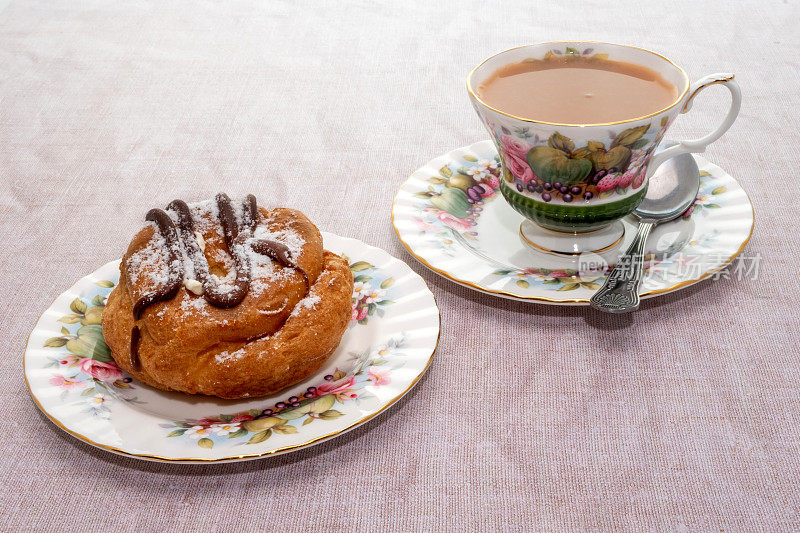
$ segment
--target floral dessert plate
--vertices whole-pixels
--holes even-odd
[[[409,266],[380,249],[349,238],[323,233],[325,248],[347,257],[355,279],[352,319],[338,349],[316,375],[276,395],[247,401],[233,401],[161,391],[137,382],[121,371],[110,356],[102,335],[101,318],[106,298],[119,279],[119,261],[112,261],[82,279],[57,299],[38,321],[29,338],[24,358],[25,377],[34,402],[55,424],[77,438],[105,450],[149,460],[198,463],[252,459],[297,450],[340,435],[375,417],[405,395],[427,370],[437,346],[440,328],[439,310],[424,281]]]
[[[397,235],[410,254],[430,269],[457,283],[480,291],[518,300],[557,304],[588,304],[593,293],[598,290],[635,233],[636,222],[632,217],[624,219],[625,235],[616,245],[602,252],[570,256],[548,253],[527,242],[520,229],[523,217],[511,208],[500,193],[501,169],[496,147],[487,140],[448,153],[432,160],[412,174],[396,194],[392,209],[392,220]],[[680,289],[712,275],[728,265],[742,250],[750,238],[754,222],[754,212],[748,196],[735,179],[720,168],[695,155],[701,174],[700,190],[694,204],[678,219],[655,228],[647,241],[641,297],[646,298]],[[752,269],[754,264],[740,261],[736,268]]]

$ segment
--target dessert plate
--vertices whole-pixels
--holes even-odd
[[[575,257],[547,253],[533,248],[520,233],[520,224],[524,219],[506,203],[499,191],[500,165],[496,150],[491,141],[487,140],[450,152],[430,161],[411,175],[397,193],[392,206],[392,221],[398,237],[409,253],[430,269],[459,284],[484,292],[518,300],[555,304],[587,304],[635,233],[636,222],[632,217],[624,220],[626,232],[619,244],[602,254],[585,254]],[[646,298],[680,289],[710,276],[730,263],[742,250],[750,238],[754,222],[753,207],[746,193],[734,178],[705,159],[695,156],[701,172],[700,190],[693,206],[680,218],[655,228],[647,242],[641,297]],[[740,268],[753,268],[744,264]]]
[[[406,394],[427,370],[437,346],[440,328],[439,310],[424,281],[409,266],[384,251],[353,239],[323,233],[325,248],[348,258],[355,279],[352,319],[337,350],[316,375],[274,396],[246,401],[235,401],[160,391],[131,379],[115,365],[103,340],[100,320],[106,298],[119,279],[119,261],[112,261],[77,282],[72,288],[60,295],[38,321],[29,338],[24,358],[24,375],[34,402],[55,424],[78,439],[111,452],[154,461],[201,463],[252,459],[297,450],[343,434],[378,415]]]

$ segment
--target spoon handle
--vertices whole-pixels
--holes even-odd
[[[635,311],[640,305],[639,289],[642,277],[644,248],[648,236],[654,223],[642,221],[639,226],[636,235],[626,251],[619,259],[616,266],[608,276],[604,284],[590,299],[592,307],[609,313],[623,313]]]

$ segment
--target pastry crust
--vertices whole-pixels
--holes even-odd
[[[182,285],[174,298],[149,305],[135,322],[132,310],[136,300],[162,282],[167,260],[157,252],[164,242],[153,225],[145,226],[133,239],[120,265],[120,282],[108,298],[102,321],[104,337],[117,364],[137,379],[156,388],[231,399],[269,395],[300,381],[317,371],[337,347],[351,317],[352,275],[347,262],[337,255],[324,250],[318,229],[299,211],[281,208],[270,211],[260,208],[256,232],[288,246],[298,268],[283,266],[266,256],[250,253],[252,279],[248,293],[238,305],[225,309],[214,306]],[[232,261],[211,202],[192,205],[196,234],[200,234],[210,271],[223,281],[230,280]],[[140,370],[134,369],[131,360],[131,330],[138,325],[141,334],[138,351]]]

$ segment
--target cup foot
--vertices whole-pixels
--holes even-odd
[[[567,255],[574,256],[589,252],[600,253],[611,249],[619,244],[624,236],[624,225],[618,220],[605,227],[587,233],[574,233],[558,232],[544,228],[527,219],[520,224],[520,236],[523,242],[533,250],[559,255]]]

